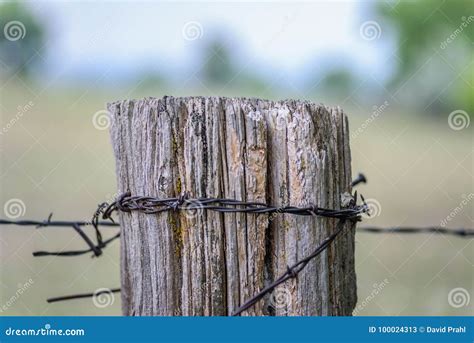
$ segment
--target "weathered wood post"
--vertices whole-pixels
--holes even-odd
[[[341,209],[341,193],[351,191],[350,151],[347,119],[341,110],[303,101],[271,101],[255,99],[206,97],[164,98],[120,101],[109,104],[112,142],[115,154],[119,194],[130,190],[132,195],[144,195],[164,198],[175,197],[186,191],[194,197],[215,197],[264,202],[274,205],[302,205],[313,204],[321,207]],[[308,254],[335,229],[337,221],[329,218],[292,216],[285,214],[263,215],[233,213],[199,211],[173,211],[150,215],[138,212],[120,212],[122,306],[124,315],[228,315],[246,300],[286,270],[287,266]],[[244,313],[250,315],[350,315],[356,303],[356,283],[354,265],[354,223],[346,222],[347,229],[321,256],[310,262],[298,276],[275,289],[272,294]]]

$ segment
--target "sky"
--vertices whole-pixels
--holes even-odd
[[[172,78],[188,73],[202,63],[201,51],[204,43],[217,36],[224,39],[232,49],[232,53],[242,67],[247,67],[263,74],[273,74],[276,70],[287,74],[296,82],[303,80],[307,74],[323,73],[332,65],[345,65],[359,73],[375,72],[382,80],[390,74],[390,66],[386,62],[391,53],[390,33],[381,28],[376,39],[366,39],[360,34],[363,23],[375,20],[369,2],[277,2],[243,3],[227,2],[223,3],[201,2],[197,3],[177,2],[40,2],[30,4],[31,10],[47,23],[50,38],[47,44],[47,69],[67,69],[66,75],[72,78],[96,74],[106,67],[119,76],[125,76],[151,69]]]

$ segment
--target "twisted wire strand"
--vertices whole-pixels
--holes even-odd
[[[314,206],[297,207],[293,206],[274,206],[259,202],[249,202],[223,198],[189,198],[189,194],[185,193],[179,197],[163,199],[147,196],[131,196],[130,191],[122,195],[115,201],[110,204],[103,212],[102,219],[110,219],[113,213],[117,211],[128,212],[136,211],[148,214],[154,214],[169,211],[173,211],[184,210],[188,211],[201,210],[209,210],[224,213],[268,214],[276,213],[309,216],[317,216],[342,219],[360,219],[360,214],[364,213],[368,213],[369,209],[365,202],[361,205],[356,205],[354,200],[348,208],[338,209],[330,209]],[[353,197],[357,200],[357,192]]]

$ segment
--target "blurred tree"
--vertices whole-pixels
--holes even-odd
[[[212,89],[212,93],[217,93],[220,95],[228,95],[236,93],[240,95],[245,95],[257,97],[271,97],[271,89],[269,89],[263,77],[254,71],[250,72],[247,63],[242,68],[233,57],[238,50],[235,43],[230,47],[228,43],[230,40],[228,36],[225,40],[222,36],[216,36],[204,46],[203,55],[204,64],[201,73],[202,79],[206,85]]]
[[[2,31],[0,37],[0,59],[2,63],[2,70],[9,74],[17,73],[24,74],[28,74],[37,64],[41,59],[33,57],[39,51],[40,51],[44,43],[44,28],[24,5],[16,2],[7,2],[0,5],[0,28]]]
[[[317,59],[312,62],[309,68],[314,69],[314,72],[310,72],[305,85],[306,91],[310,97],[316,101],[330,102],[336,104],[340,104],[351,97],[359,101],[363,101],[364,92],[358,91],[360,82],[360,77],[354,72],[355,68],[351,60],[344,57],[338,54],[330,53]],[[371,96],[371,101],[374,101],[373,96]],[[368,89],[364,87],[364,91]]]
[[[330,70],[324,77],[319,86],[323,93],[331,97],[337,96],[338,99],[343,99],[349,96],[354,89],[355,78],[349,69],[341,68]]]
[[[206,61],[202,70],[203,77],[206,81],[213,84],[224,84],[230,81],[234,75],[234,65],[231,59],[229,50],[221,39],[213,39],[204,47],[204,58]]]
[[[466,0],[462,1],[458,0],[449,1],[441,0],[419,0],[417,1],[402,1],[395,4],[390,2],[376,4],[376,12],[390,25],[394,28],[397,34],[397,54],[399,62],[397,71],[389,85],[392,89],[398,87],[411,78],[430,79],[430,82],[424,82],[425,86],[431,88],[433,92],[426,92],[432,99],[424,99],[436,105],[442,104],[449,109],[453,106],[462,107],[473,114],[474,108],[474,102],[472,96],[472,64],[474,33],[474,18],[473,14],[474,2]],[[442,68],[437,70],[434,76],[427,74],[433,71],[421,66],[431,57],[431,62]],[[432,96],[436,96],[440,99],[434,100]],[[439,94],[441,89],[446,90]]]

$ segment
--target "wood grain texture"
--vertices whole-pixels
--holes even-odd
[[[166,97],[114,102],[107,106],[111,115],[111,137],[116,160],[118,192],[161,197],[174,197],[186,191],[193,197],[223,197],[274,204],[303,206],[310,203],[322,207],[341,209],[341,194],[350,191],[351,174],[347,119],[342,110],[304,101],[273,101],[239,98],[197,97],[176,98]],[[120,213],[122,305],[123,315],[228,315],[246,300],[286,270],[287,266],[306,256],[335,229],[336,221],[328,218],[292,216],[285,214],[264,215],[226,214],[200,210],[188,210],[150,215],[137,212]],[[350,315],[356,303],[356,283],[354,265],[354,224],[348,222],[345,232],[318,258],[310,262],[298,277],[280,286],[244,315]]]

